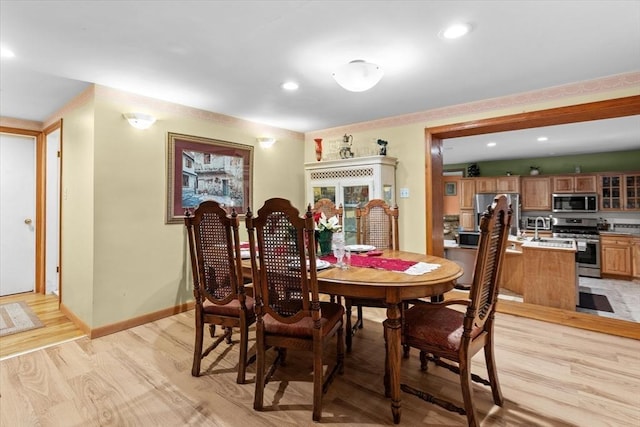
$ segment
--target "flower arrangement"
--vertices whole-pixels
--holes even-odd
[[[313,214],[315,224],[315,237],[319,247],[318,255],[321,256],[329,255],[331,252],[331,245],[333,233],[341,231],[341,226],[337,217],[337,215],[327,219],[326,215],[322,212],[317,212]]]
[[[315,225],[315,231],[321,232],[328,231],[332,233],[341,231],[341,226],[337,217],[338,216],[333,216],[327,219],[326,215],[322,212],[317,212],[313,214]]]

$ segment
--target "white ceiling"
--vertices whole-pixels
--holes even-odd
[[[640,1],[229,1],[0,1],[0,43],[15,52],[16,58],[2,59],[0,71],[0,116],[43,121],[92,83],[301,132],[312,131],[540,89],[640,70]],[[353,93],[340,88],[330,76],[335,67],[355,59],[363,59],[379,64],[386,72],[381,82],[369,92]],[[485,144],[474,142],[461,150],[462,138],[445,151],[445,164],[480,160]],[[460,40],[444,41],[437,33],[453,22],[471,22],[474,31]],[[624,125],[627,136],[614,140],[607,129],[608,143],[640,146],[640,128],[637,121]],[[536,154],[548,150],[522,139],[512,156],[532,157],[524,151],[531,146]],[[284,92],[279,85],[287,80],[296,80],[301,88],[295,93]],[[587,150],[586,140],[573,138]],[[597,138],[596,147],[602,147],[603,138]]]
[[[536,158],[632,150],[640,149],[640,116],[631,116],[618,118],[536,128],[522,130],[456,138],[445,140],[443,145],[444,149],[443,160],[444,164],[450,164],[530,158]],[[486,145],[491,142],[497,143],[492,148]],[[545,141],[538,141],[538,137],[547,137]]]

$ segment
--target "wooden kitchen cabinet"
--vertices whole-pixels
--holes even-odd
[[[474,209],[460,209],[459,224],[462,230],[467,231],[473,231],[475,226],[475,216],[476,214]]]
[[[475,193],[520,193],[520,176],[500,176],[498,177],[486,177],[474,178],[475,184]]]
[[[623,276],[630,277],[632,274],[632,237],[619,235],[601,235],[601,275],[608,275]]]
[[[577,296],[578,278],[575,260],[575,251],[537,247],[531,247],[524,244],[523,249],[523,302],[558,308],[571,311],[575,311],[577,303]]]
[[[640,237],[632,237],[632,274],[635,279],[640,279]]]
[[[522,204],[522,210],[551,211],[551,182],[549,177],[529,176],[531,177],[522,177],[521,181],[522,195],[521,206]]]
[[[506,249],[502,267],[499,277],[498,282],[500,288],[509,290],[519,295],[523,295],[524,289],[523,283],[524,273],[524,265],[521,247],[519,250],[511,249]]]
[[[622,184],[623,183],[621,174],[601,174],[598,181],[600,200],[600,210],[621,210],[623,205],[622,202],[622,197],[623,193]]]
[[[475,178],[475,193],[496,193],[497,188],[496,181],[496,177],[491,177],[487,178]]]
[[[474,178],[464,178],[459,181],[460,207],[461,210],[468,209],[474,209],[474,196],[476,192],[476,182]]]
[[[596,193],[598,188],[598,181],[596,175],[577,174],[575,175],[560,175],[552,177],[552,183],[553,193]]]
[[[598,193],[600,197],[600,209],[604,211],[640,211],[640,173],[616,174],[603,173],[598,176]]]
[[[640,173],[638,174],[628,174],[624,175],[624,210],[640,210]]]
[[[496,178],[496,193],[520,193],[520,176],[503,176]]]

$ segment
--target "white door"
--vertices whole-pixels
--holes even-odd
[[[33,291],[35,287],[35,163],[36,157],[34,137],[4,134],[0,134],[0,296]]]

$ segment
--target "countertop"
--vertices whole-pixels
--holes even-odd
[[[523,248],[532,248],[548,250],[554,250],[576,252],[578,248],[575,239],[553,238],[544,238],[539,241],[533,241],[532,238],[526,238],[522,245]]]
[[[574,239],[554,238],[543,238],[542,241],[532,241],[533,237],[518,238],[518,237],[510,235],[508,239],[509,243],[511,246],[506,249],[507,253],[521,253],[521,251],[516,248],[516,244],[521,245],[521,247],[545,249],[546,250],[556,250],[576,252],[577,246]],[[444,245],[445,249],[470,249],[475,250],[475,248],[460,248],[456,242],[452,240],[444,240]]]
[[[599,234],[602,235],[610,235],[615,236],[613,235],[630,236],[639,236],[640,238],[640,229],[620,229],[618,230],[600,231]]]

